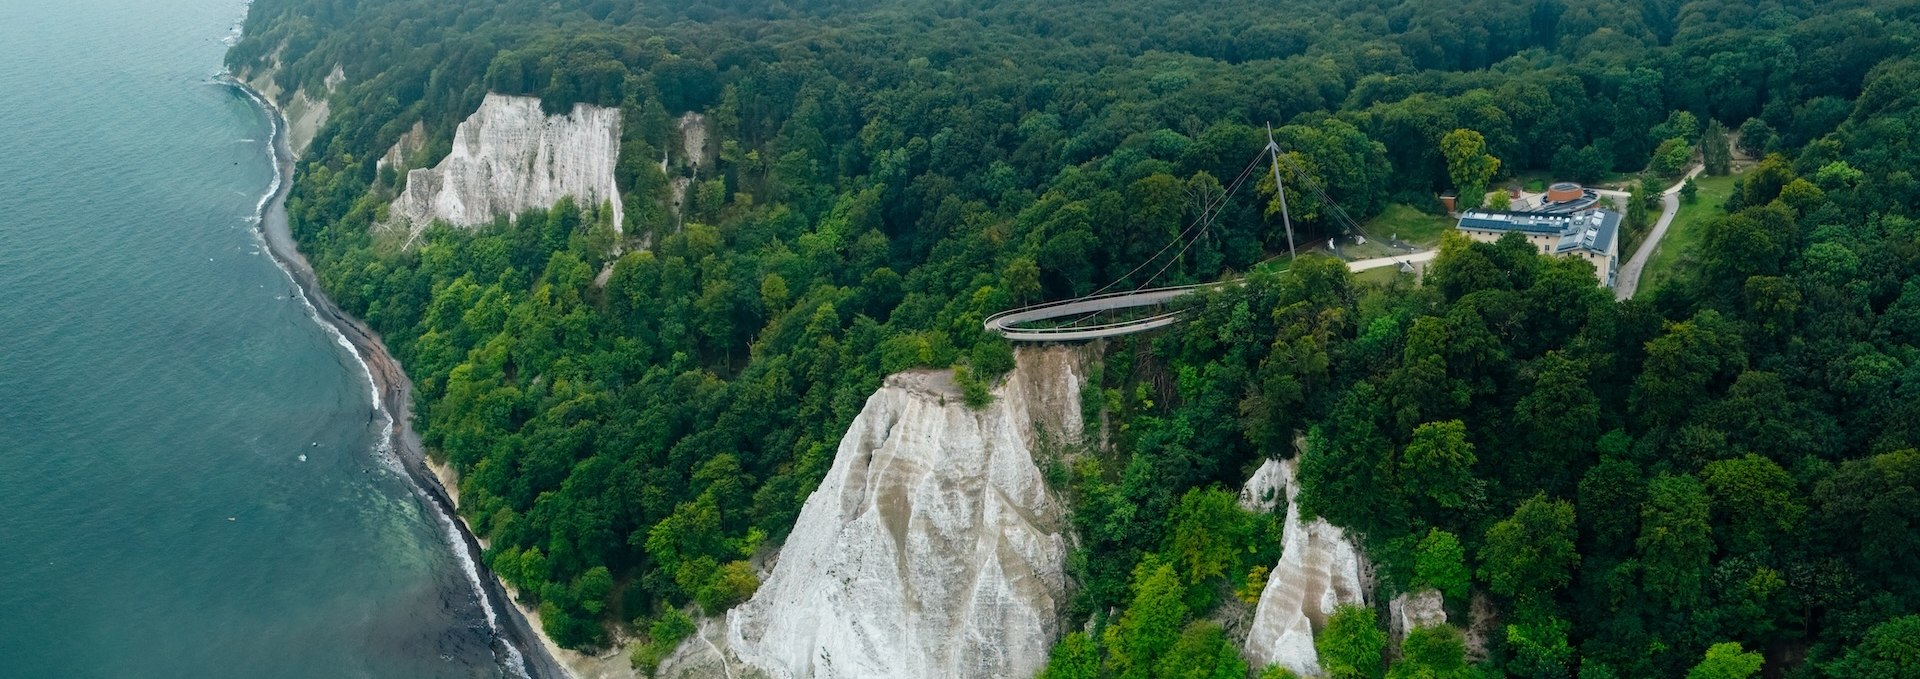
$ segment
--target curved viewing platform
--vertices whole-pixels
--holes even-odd
[[[1201,289],[1238,283],[1238,279],[1220,282],[1110,293],[1019,308],[998,313],[985,319],[984,327],[1012,341],[1023,342],[1058,342],[1087,340],[1121,336],[1162,328],[1183,321],[1184,310],[1175,310],[1130,320],[1084,325],[1078,324],[1104,312],[1163,305]],[[1348,270],[1356,272],[1389,266],[1410,265],[1431,261],[1438,253],[1436,249],[1400,256],[1393,256],[1347,262]],[[1055,327],[1022,327],[1029,324],[1079,317]]]

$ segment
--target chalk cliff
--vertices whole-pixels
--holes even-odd
[[[1240,500],[1247,508],[1270,511],[1285,501],[1284,543],[1281,558],[1271,570],[1246,639],[1246,657],[1256,668],[1276,663],[1306,677],[1320,672],[1314,645],[1314,634],[1322,629],[1337,605],[1364,604],[1370,585],[1370,572],[1362,555],[1341,529],[1319,518],[1304,522],[1297,504],[1296,460],[1267,461],[1244,486]]]
[[[1390,631],[1395,641],[1403,641],[1408,633],[1417,628],[1444,625],[1449,620],[1444,608],[1444,596],[1437,590],[1429,588],[1413,592],[1400,594],[1389,602],[1390,620]]]
[[[994,392],[994,404],[978,411],[967,408],[946,372],[918,371],[891,376],[869,400],[841,442],[831,470],[807,502],[770,576],[752,599],[728,613],[725,645],[732,655],[774,678],[1027,678],[1039,673],[1060,630],[1056,613],[1064,598],[1065,525],[1061,501],[1051,495],[1035,462],[1035,449],[1080,436],[1079,375],[1071,349],[1020,350],[1016,368]]]
[[[670,173],[669,156],[663,152],[661,167],[662,173],[670,177],[670,187],[671,191],[670,208],[677,221],[684,215],[684,204],[689,187],[700,175],[701,165],[706,155],[707,128],[705,116],[696,112],[687,112],[679,120],[678,125],[681,133],[683,160],[688,171],[686,175],[676,176]]]
[[[376,163],[378,168],[393,167],[403,171],[411,168],[412,164],[417,163],[426,142],[426,131],[423,123],[416,121],[412,128],[400,137],[396,142]]]
[[[621,114],[618,109],[578,104],[567,115],[545,115],[537,98],[488,94],[479,109],[457,127],[450,153],[435,167],[410,170],[404,192],[391,204],[390,220],[418,232],[437,219],[462,227],[488,223],[498,215],[512,216],[529,209],[550,207],[564,197],[572,196],[584,207],[612,203],[615,230],[621,229],[621,206],[613,175],[619,152]]]
[[[288,141],[290,149],[296,159],[305,155],[318,132],[330,118],[329,98],[346,80],[342,67],[336,66],[323,81],[325,89],[317,98],[310,94],[303,87],[287,94],[276,81],[280,67],[277,55],[269,67],[244,77],[243,81],[279,106],[288,124]]]

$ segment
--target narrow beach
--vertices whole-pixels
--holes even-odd
[[[524,670],[531,679],[558,679],[570,676],[548,652],[546,640],[529,623],[481,559],[481,546],[468,525],[456,514],[449,492],[429,467],[420,438],[411,427],[411,381],[377,335],[360,320],[338,308],[318,285],[315,273],[291,236],[285,201],[290,192],[295,166],[287,135],[288,122],[276,104],[240,79],[225,75],[220,80],[243,94],[266,114],[272,127],[271,153],[278,173],[273,194],[264,198],[256,224],[273,258],[295,283],[319,320],[339,333],[359,357],[373,382],[379,414],[389,422],[391,451],[417,491],[432,504],[432,511],[457,529],[457,555],[470,564],[482,605],[500,638],[496,648],[504,669],[512,673]]]

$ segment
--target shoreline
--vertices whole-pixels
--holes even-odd
[[[320,289],[315,272],[292,238],[285,203],[291,189],[295,165],[288,138],[288,122],[278,105],[248,83],[229,73],[220,75],[219,81],[242,94],[265,114],[272,128],[269,152],[275,166],[275,179],[270,193],[264,196],[255,217],[255,232],[265,243],[270,257],[293,282],[313,317],[355,355],[372,383],[372,406],[388,422],[383,445],[448,531],[456,556],[467,563],[465,569],[500,643],[507,651],[505,658],[495,650],[504,670],[524,672],[530,679],[566,679],[572,676],[548,650],[555,647],[542,631],[530,625],[527,614],[481,560],[482,544],[456,510],[452,494],[426,458],[419,435],[411,428],[411,381],[376,333],[357,318],[343,311]]]
[[[541,630],[539,612],[520,603],[517,588],[495,578],[497,585],[508,595],[505,599],[532,628],[539,643],[544,649],[547,657],[565,668],[569,679],[606,679],[610,677],[634,677],[628,658],[630,648],[622,637],[614,636],[608,648],[599,654],[592,654],[561,648]],[[458,474],[447,464],[424,458],[425,465],[457,506],[459,498]],[[487,540],[475,538],[483,550],[491,546]],[[609,672],[606,663],[611,663],[615,666]]]

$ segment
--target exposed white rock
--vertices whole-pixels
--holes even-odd
[[[1282,496],[1286,503],[1285,534],[1281,558],[1270,572],[1246,640],[1246,655],[1255,667],[1278,664],[1306,677],[1320,673],[1313,642],[1315,633],[1321,629],[1339,604],[1364,604],[1370,586],[1368,568],[1363,556],[1342,530],[1320,518],[1303,522],[1297,502],[1296,459],[1266,462],[1243,489],[1242,499],[1256,507],[1273,507],[1274,501],[1260,498]],[[1268,496],[1268,488],[1282,491]]]
[[[426,131],[423,122],[416,121],[413,127],[399,138],[393,146],[376,162],[377,168],[393,167],[403,169],[409,169],[412,163],[419,160],[418,155],[424,148],[426,140]]]
[[[280,106],[288,124],[288,141],[290,149],[296,159],[304,156],[318,132],[330,118],[329,96],[346,81],[343,69],[337,65],[323,81],[326,92],[316,99],[303,88],[297,89],[289,95],[275,82],[281,65],[277,53],[270,61],[270,66],[244,79],[246,83]]]
[[[689,111],[679,119],[678,124],[681,133],[683,158],[689,170],[688,176],[670,176],[670,209],[677,219],[682,217],[687,192],[699,175],[700,165],[705,156],[706,140],[706,120],[703,115]],[[661,169],[663,174],[669,174],[669,155],[663,151]]]
[[[1255,512],[1271,512],[1283,501],[1288,500],[1287,487],[1291,482],[1291,476],[1283,471],[1283,463],[1268,459],[1249,479],[1243,486],[1239,499],[1240,506],[1244,509]]]
[[[476,112],[457,127],[450,152],[436,167],[409,171],[405,191],[391,204],[391,220],[408,225],[416,234],[437,219],[459,226],[482,225],[501,215],[512,216],[530,209],[550,207],[564,197],[573,196],[584,208],[611,201],[615,231],[621,230],[622,212],[614,176],[619,150],[621,114],[617,109],[578,104],[566,115],[547,116],[538,98],[489,94]]]
[[[1396,640],[1404,640],[1408,632],[1416,628],[1443,625],[1447,623],[1448,618],[1444,608],[1444,596],[1437,590],[1429,588],[1410,593],[1402,593],[1389,602],[1391,632]]]
[[[707,134],[706,117],[698,112],[686,112],[677,122],[682,136],[682,152],[687,163],[698,177],[700,167],[705,157]]]
[[[288,121],[288,140],[290,149],[296,159],[304,156],[310,148],[311,143],[330,118],[330,104],[325,96],[315,100],[303,89],[295,91],[291,99],[283,108]]]
[[[965,407],[949,373],[925,371],[893,375],[869,400],[843,439],[830,472],[807,501],[771,575],[752,599],[729,613],[726,645],[739,659],[775,678],[1027,678],[1041,670],[1060,631],[1056,612],[1064,597],[1065,536],[1061,505],[1050,493],[1034,460],[1035,448],[1080,436],[1079,377],[1072,350],[1057,348],[1017,352],[1018,368],[994,391],[995,403],[979,412]]]
[[[1465,633],[1466,659],[1470,662],[1478,662],[1486,659],[1489,640],[1502,629],[1498,613],[1494,607],[1492,600],[1483,592],[1474,592],[1470,598],[1468,616],[1468,624]]]
[[[758,679],[766,675],[742,663],[725,644],[726,624],[723,618],[709,618],[701,621],[696,631],[668,656],[654,673],[653,679]]]

